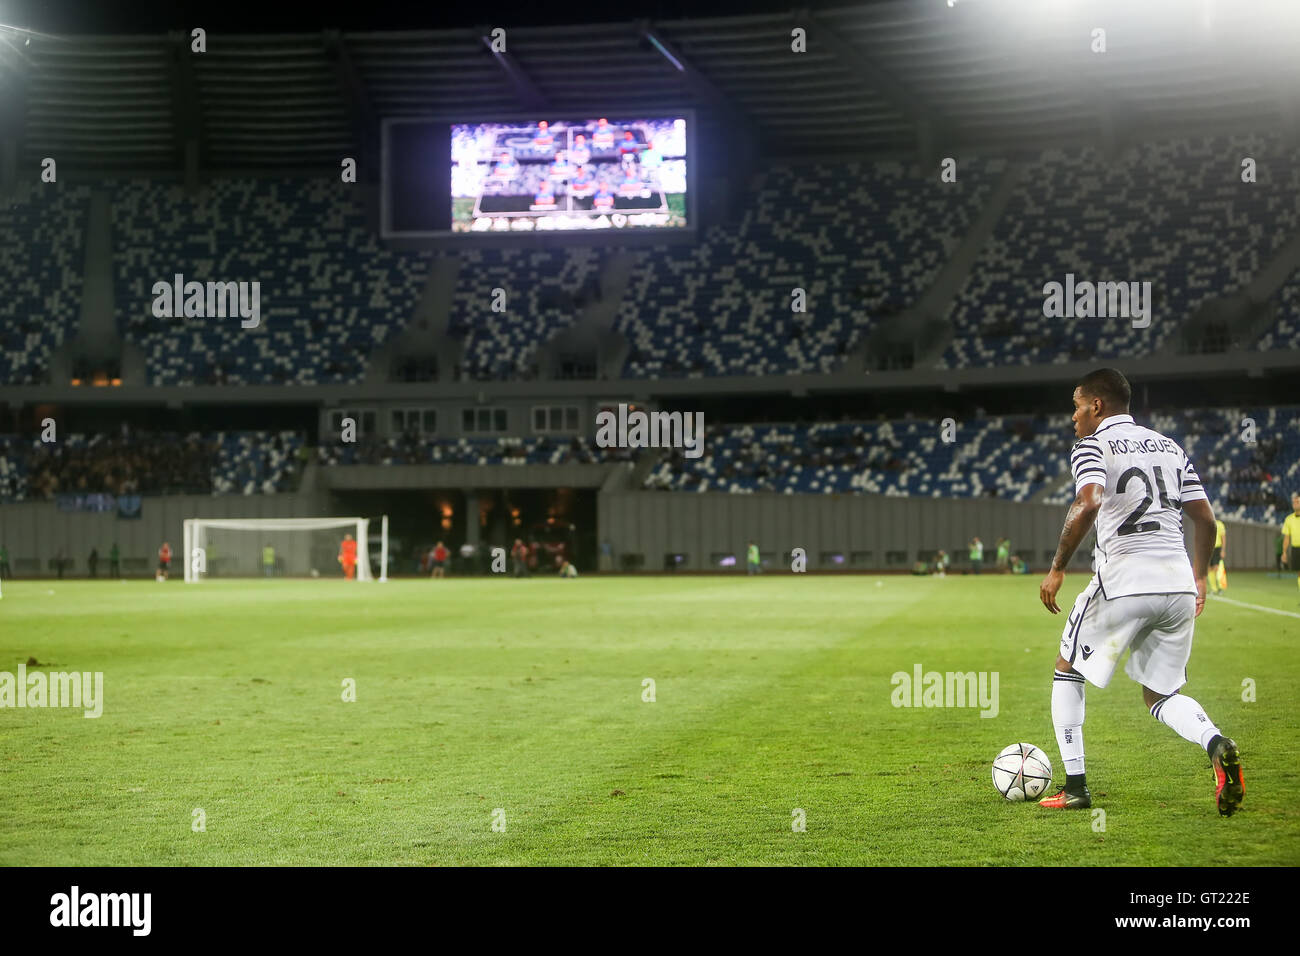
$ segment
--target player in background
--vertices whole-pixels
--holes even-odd
[[[167,580],[172,553],[169,543],[164,541],[158,551],[158,556],[159,562],[156,576],[156,580],[160,582]]]
[[[589,167],[583,166],[573,180],[569,183],[568,191],[575,196],[583,196],[593,194],[595,187],[595,180]]]
[[[498,160],[493,168],[492,175],[498,179],[512,181],[518,177],[520,170],[518,162],[510,151],[503,151],[498,155]]]
[[[1187,740],[1205,749],[1215,771],[1217,808],[1222,816],[1232,815],[1245,796],[1238,745],[1220,732],[1197,701],[1179,692],[1185,683],[1196,617],[1204,607],[1208,564],[1215,535],[1215,518],[1193,465],[1175,441],[1135,423],[1128,413],[1131,389],[1123,375],[1112,368],[1086,374],[1073,391],[1075,443],[1070,455],[1077,496],[1069,509],[1051,569],[1040,586],[1040,600],[1053,615],[1061,612],[1056,599],[1071,557],[1096,524],[1095,575],[1076,601],[1063,632],[1054,677],[1050,710],[1066,775],[1065,787],[1039,805],[1059,809],[1082,809],[1092,805],[1086,782],[1083,733],[1085,680],[1104,689],[1125,650],[1132,649],[1125,673],[1142,685],[1145,703],[1153,716]],[[1181,525],[1184,511],[1195,525],[1194,559],[1189,563]]]
[[[535,210],[539,207],[544,209],[549,208],[554,208],[556,201],[553,183],[548,179],[544,179],[535,194],[532,206]]]
[[[555,153],[555,157],[550,167],[549,172],[550,178],[554,180],[564,180],[570,178],[574,173],[573,169],[568,159],[564,150],[559,150]]]
[[[636,170],[635,164],[623,166],[624,173],[623,177],[619,184],[619,192],[623,195],[633,195],[641,193],[644,187],[639,175]]]
[[[651,143],[648,148],[642,151],[638,158],[641,165],[648,177],[663,164],[664,158],[661,141],[656,140]]]
[[[355,574],[357,562],[357,543],[349,532],[341,543],[338,559],[343,569],[346,580],[353,580]]]
[[[946,571],[950,564],[950,558],[945,550],[939,549],[934,556],[932,573],[936,576],[941,577],[946,577]]]
[[[1300,492],[1292,494],[1292,503],[1293,513],[1287,516],[1282,525],[1283,566],[1297,573],[1297,584],[1300,585]]]
[[[575,135],[572,148],[569,154],[570,159],[575,167],[581,167],[585,166],[590,162],[591,156],[591,152],[587,145],[584,134],[579,133]]]
[[[1226,526],[1222,520],[1215,519],[1216,537],[1208,568],[1208,581],[1209,589],[1213,594],[1227,589],[1225,557],[1226,559]]]
[[[445,566],[450,554],[442,541],[438,541],[435,546],[432,556],[432,578],[445,578]]]
[[[528,577],[528,549],[521,540],[517,537],[511,549],[511,557],[514,563],[514,577]]]

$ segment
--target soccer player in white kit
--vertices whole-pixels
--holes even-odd
[[[1083,734],[1085,680],[1104,689],[1126,649],[1132,651],[1125,672],[1142,685],[1145,703],[1154,717],[1207,752],[1215,773],[1219,814],[1229,816],[1240,806],[1245,791],[1237,744],[1221,733],[1194,699],[1178,692],[1185,683],[1196,615],[1201,613],[1206,597],[1208,563],[1216,535],[1214,514],[1191,461],[1174,441],[1134,422],[1128,413],[1131,389],[1123,375],[1115,369],[1102,369],[1086,375],[1074,389],[1074,429],[1079,439],[1070,454],[1077,495],[1067,515],[1052,567],[1040,586],[1040,600],[1053,615],[1060,612],[1056,598],[1071,556],[1096,524],[1095,575],[1076,601],[1062,635],[1051,697],[1052,720],[1067,776],[1064,788],[1039,803],[1047,808],[1080,809],[1092,806],[1086,782]],[[1195,525],[1194,558],[1189,562],[1182,530],[1183,512]]]

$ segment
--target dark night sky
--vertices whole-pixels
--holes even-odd
[[[357,0],[347,3],[260,2],[193,0],[0,0],[0,23],[51,33],[154,33],[197,26],[216,32],[263,33],[306,32],[327,28],[351,30],[434,29],[480,25],[524,25],[620,21],[782,12],[797,8],[822,9],[855,5],[849,0],[577,0],[568,3],[522,2],[487,3]]]

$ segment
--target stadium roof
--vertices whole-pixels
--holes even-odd
[[[1300,21],[1273,0],[1150,0],[1149,4],[970,0],[893,0],[880,3],[679,19],[607,19],[570,25],[512,25],[506,16],[507,54],[495,55],[484,40],[493,26],[452,26],[436,30],[328,30],[255,34],[209,29],[205,54],[194,54],[187,31],[116,34],[0,32],[0,122],[20,143],[20,163],[53,155],[88,165],[178,169],[188,149],[208,169],[337,166],[338,158],[373,146],[379,119],[410,116],[585,115],[593,111],[650,115],[692,106],[705,125],[752,132],[768,157],[910,151],[920,144],[1016,146],[1113,133],[1296,123],[1300,85]],[[807,52],[792,51],[794,29],[806,30]],[[1096,27],[1106,29],[1106,53],[1094,51]]]

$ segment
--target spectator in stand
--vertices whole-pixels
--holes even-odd
[[[32,496],[49,498],[62,491],[120,494],[210,493],[212,489],[212,474],[217,460],[218,446],[195,435],[182,437],[170,434],[133,434],[126,432],[109,436],[98,435],[72,447],[35,442],[25,455],[28,491]]]

